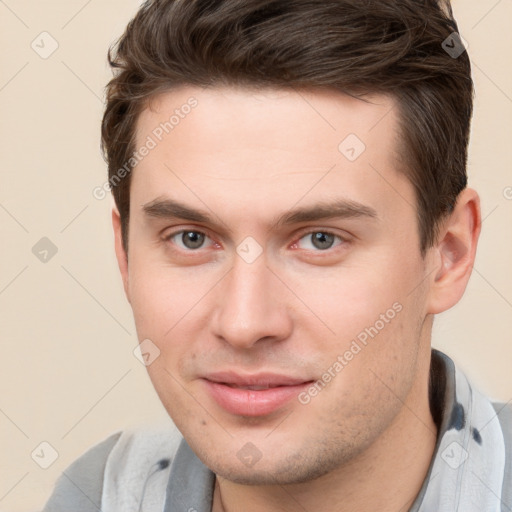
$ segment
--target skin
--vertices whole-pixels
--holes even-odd
[[[433,453],[437,432],[427,404],[432,316],[453,306],[462,296],[471,272],[480,228],[479,199],[471,188],[461,192],[454,212],[441,223],[438,242],[421,256],[413,186],[398,169],[396,150],[399,135],[396,105],[391,97],[375,95],[366,102],[332,91],[298,91],[184,87],[156,97],[138,119],[136,147],[140,147],[155,128],[193,95],[199,103],[132,171],[128,255],[123,250],[118,212],[113,210],[116,251],[126,293],[133,310],[139,340],[150,339],[162,353],[147,369],[162,403],[198,457],[217,474],[213,511],[246,512],[313,510],[349,511],[370,510],[390,511],[407,510],[420,489]],[[317,381],[350,346],[352,341],[398,302],[402,309],[305,405],[294,399],[273,413],[255,418],[228,413],[209,396],[202,378],[207,372],[230,370],[251,374],[266,371]],[[292,210],[338,201],[350,201],[373,210],[373,214],[276,224],[276,219]],[[145,208],[168,198],[211,216],[202,222],[176,217],[149,215]],[[352,163],[338,149],[339,143],[352,132],[366,144],[366,150]],[[237,246],[249,235],[261,246],[262,254],[250,264],[236,253]],[[236,453],[250,441],[262,457],[251,468],[240,461]],[[187,248],[179,231],[196,230],[207,236],[200,248]],[[335,234],[328,248],[313,245],[311,233]]]

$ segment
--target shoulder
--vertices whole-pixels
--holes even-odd
[[[115,433],[91,448],[65,469],[56,484],[53,493],[42,512],[63,512],[71,509],[75,512],[85,512],[132,509],[145,499],[148,504],[152,502],[163,502],[170,463],[182,438],[180,433],[171,423],[167,423],[148,427],[123,430]]]
[[[496,412],[497,417],[500,423],[504,436],[509,438],[512,437],[512,402],[503,403],[501,402],[493,402],[492,404]]]
[[[494,408],[502,430],[505,449],[505,472],[502,485],[502,494],[501,499],[503,503],[512,509],[512,402],[505,403],[495,402],[492,404]]]
[[[68,510],[70,506],[79,512],[92,510],[96,511],[100,508],[104,469],[109,455],[121,436],[123,432],[116,432],[101,442],[92,447],[63,471],[56,484],[53,492],[49,500],[44,507],[43,512],[58,512]]]
[[[165,498],[165,490],[170,471],[170,464],[182,439],[181,434],[171,422],[165,424],[126,431],[122,434],[111,451],[105,467],[102,503],[102,512],[108,512],[112,510],[139,510],[144,505],[144,511],[162,510]]]

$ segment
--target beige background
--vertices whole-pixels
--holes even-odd
[[[56,1],[0,0],[0,36],[3,49],[0,70],[0,139],[2,143],[0,205],[2,244],[0,271],[0,330],[3,356],[0,365],[0,511],[22,512],[40,510],[62,470],[83,451],[118,429],[167,417],[142,366],[132,352],[137,343],[131,312],[125,300],[114,258],[109,217],[110,199],[95,200],[92,189],[105,183],[106,167],[99,153],[99,126],[102,113],[103,88],[110,75],[106,62],[106,51],[138,7],[137,0],[76,0]],[[457,0],[454,5],[462,36],[468,41],[477,93],[469,165],[470,183],[481,192],[484,225],[479,254],[469,288],[461,304],[437,319],[433,344],[447,352],[486,393],[505,402],[512,399],[512,125],[512,0]],[[43,237],[48,237],[59,250],[46,264],[37,259],[31,248]],[[52,444],[59,456],[48,469],[42,469],[30,456],[41,462],[49,462],[49,449],[39,446],[42,441]],[[50,36],[38,36],[46,30],[60,47],[45,60],[30,47],[33,40],[39,52],[51,50]]]

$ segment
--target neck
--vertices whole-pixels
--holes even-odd
[[[350,512],[364,510],[378,510],[382,512],[392,512],[409,509],[420,490],[429,468],[435,447],[437,435],[437,429],[430,412],[428,396],[428,382],[415,383],[399,413],[391,424],[374,443],[347,464],[317,479],[304,483],[279,486],[250,486],[242,485],[217,477],[215,488],[212,512],[286,512],[301,510],[329,510],[335,512]]]

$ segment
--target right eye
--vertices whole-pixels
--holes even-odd
[[[192,251],[203,248],[206,240],[210,240],[210,242],[214,243],[206,234],[196,230],[181,230],[166,236],[165,240],[170,241],[181,249],[187,251]]]

